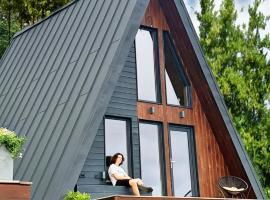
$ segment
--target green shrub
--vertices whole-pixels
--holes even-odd
[[[77,192],[69,191],[66,195],[64,199],[65,200],[90,200],[90,194]]]
[[[21,153],[23,144],[25,142],[26,138],[24,137],[20,137],[16,135],[16,133],[5,128],[0,127],[0,146],[3,145],[6,147],[7,151],[11,154],[12,158],[16,158],[21,157]]]

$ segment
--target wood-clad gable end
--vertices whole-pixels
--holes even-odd
[[[139,120],[157,121],[163,123],[163,130],[164,138],[167,186],[167,195],[172,195],[171,185],[172,181],[170,165],[170,157],[168,135],[168,124],[184,125],[193,127],[195,135],[197,164],[199,187],[199,193],[201,197],[220,197],[220,193],[217,186],[219,177],[230,175],[239,176],[248,182],[248,179],[245,173],[237,153],[222,119],[213,98],[207,82],[202,74],[196,55],[193,50],[182,22],[175,7],[174,1],[170,0],[165,2],[157,0],[150,0],[149,4],[143,19],[141,25],[157,29],[158,36],[160,76],[162,103],[158,104],[140,101],[137,102],[137,112]],[[163,31],[169,31],[173,39],[174,45],[182,62],[186,74],[191,84],[192,98],[192,106],[188,108],[185,107],[171,106],[166,105],[165,70],[165,61],[163,41]],[[251,188],[247,197],[254,198],[255,196]],[[179,115],[183,110],[186,117],[180,119]],[[155,113],[150,114],[149,109],[155,107]]]

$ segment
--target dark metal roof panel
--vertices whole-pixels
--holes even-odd
[[[183,0],[174,0],[175,3],[182,21],[184,25],[193,47],[199,62],[204,75],[210,88],[216,103],[220,111],[222,117],[227,127],[228,131],[242,163],[254,191],[258,199],[264,199],[264,193],[260,183],[257,177],[254,169],[248,156],[240,137],[237,132],[230,117],[223,98],[217,84],[213,74],[204,56],[203,51],[200,45],[199,39],[193,26],[185,6]]]
[[[59,199],[69,189],[73,188],[86,158],[119,76],[129,49],[133,41],[149,0],[78,0],[58,11],[51,16],[17,34],[13,39],[12,44],[3,57],[0,68],[1,73],[0,78],[0,125],[13,129],[20,135],[26,135],[27,139],[23,158],[15,166],[15,179],[32,181],[32,199]]]

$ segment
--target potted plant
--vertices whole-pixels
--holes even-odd
[[[21,152],[22,150],[23,143],[25,142],[25,137],[21,137],[17,136],[15,132],[2,127],[0,129],[0,180],[13,180],[13,159],[15,159],[22,156]]]
[[[90,199],[90,194],[86,193],[80,193],[79,191],[75,192],[73,191],[69,191],[64,198],[64,200],[90,200],[91,198]]]

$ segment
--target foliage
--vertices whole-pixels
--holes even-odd
[[[90,194],[84,193],[80,193],[78,190],[77,192],[69,191],[66,195],[64,199],[65,200],[90,200]]]
[[[45,17],[51,14],[55,10],[61,7],[69,2],[71,0],[55,0],[57,1],[49,0],[19,0],[21,1],[15,0],[0,0],[0,58],[1,58],[12,37],[14,33],[26,26],[33,24],[41,18]]]
[[[8,15],[4,15],[3,9],[3,5],[0,4],[0,59],[3,54],[6,48],[9,44],[10,39],[14,33],[18,31],[19,30],[19,26],[11,17],[9,18],[11,19],[7,20]],[[12,23],[9,24],[8,21],[12,22]]]
[[[3,145],[6,147],[6,148],[10,153],[13,159],[14,158],[18,158],[22,150],[22,146],[26,139],[24,138],[26,137],[20,137],[16,135],[16,133],[5,128],[0,127],[0,146]]]
[[[69,2],[69,0],[59,0],[55,1],[49,0],[23,0],[22,11],[25,11],[23,12],[19,12],[20,16],[24,19],[24,23],[30,24],[35,22],[41,18],[45,17],[51,14],[52,12],[60,7],[61,7]],[[26,10],[26,14],[25,12]]]
[[[1,9],[3,13],[7,16],[10,12],[12,14],[15,19],[19,22],[20,22],[21,26],[32,24],[34,23],[41,18],[45,17],[49,15],[54,11],[59,8],[68,3],[71,0],[59,0],[55,1],[49,0],[20,0],[22,1],[14,0],[1,0]]]
[[[243,140],[248,153],[250,156],[257,172],[264,187],[266,193],[270,198],[270,170],[269,166],[270,160],[270,111],[266,104],[270,99],[270,62],[267,58],[267,54],[266,49],[270,50],[270,42],[269,35],[261,36],[260,30],[265,30],[266,22],[270,19],[257,10],[262,0],[255,0],[252,6],[249,6],[249,23],[241,26],[236,25],[237,14],[233,0],[223,0],[219,12],[214,11],[214,0],[201,0],[201,13],[197,13],[198,20],[200,21],[200,40],[205,54],[212,69],[232,118],[235,125]]]

